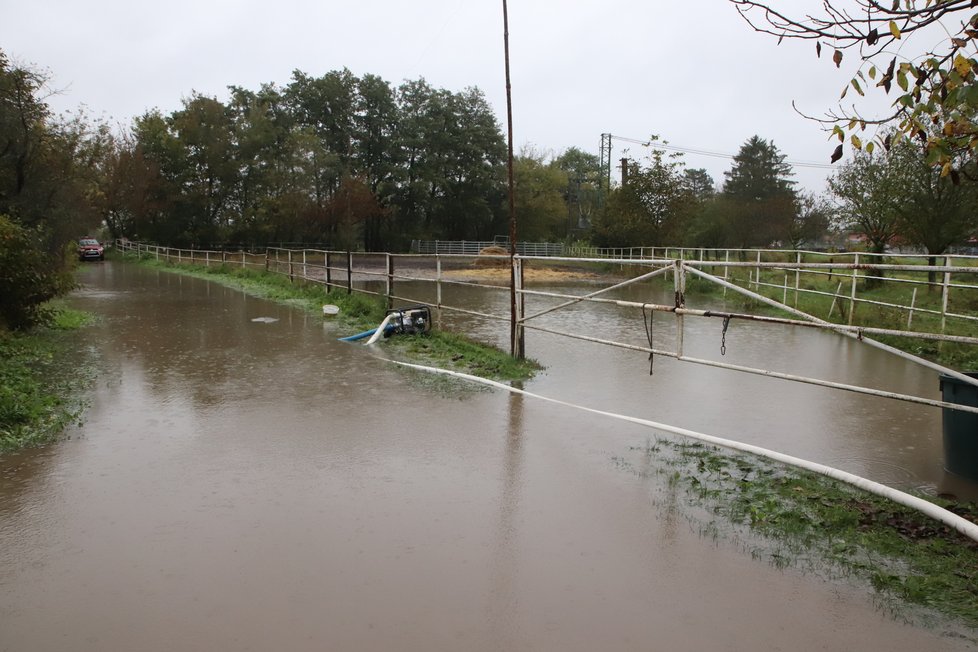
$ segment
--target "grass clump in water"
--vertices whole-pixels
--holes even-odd
[[[496,380],[511,381],[524,380],[532,376],[541,367],[532,360],[518,360],[495,349],[474,341],[456,333],[446,332],[436,332],[412,337],[399,337],[394,341],[397,349],[404,352],[410,358],[420,363],[449,369]]]
[[[741,540],[754,556],[781,567],[790,566],[825,576],[854,578],[871,586],[891,612],[907,615],[899,605],[916,605],[972,628],[978,628],[978,543],[914,510],[818,474],[778,465],[749,455],[729,453],[705,444],[658,440],[642,449],[632,449],[643,454],[642,468],[654,468],[656,474],[665,474],[671,493],[678,487],[685,489],[685,503],[700,515],[688,517],[700,531]],[[921,496],[973,522],[978,522],[978,506]]]
[[[79,311],[68,309],[59,304],[53,304],[51,324],[25,333],[0,332],[0,452],[41,445],[57,438],[67,426],[79,417],[84,407],[82,392],[91,382],[95,365],[91,363],[92,351],[83,351],[79,355],[77,338],[72,333],[91,322],[91,316]]]

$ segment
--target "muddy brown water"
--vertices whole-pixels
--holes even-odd
[[[967,650],[975,645],[950,626],[894,618],[866,586],[776,567],[721,539],[704,536],[684,518],[661,477],[626,472],[614,461],[655,436],[643,428],[496,391],[442,383],[398,369],[362,346],[337,342],[335,324],[203,281],[116,263],[87,265],[75,303],[103,316],[91,332],[101,370],[85,420],[57,445],[0,457],[0,650]],[[651,379],[644,356],[532,333],[527,336],[528,352],[549,366],[527,389],[561,399],[733,437],[841,466],[891,484],[941,491],[939,416],[932,410],[658,360]],[[889,387],[935,392],[933,376],[855,344],[819,335],[813,352],[797,343],[800,332],[754,338],[746,326],[728,334],[728,357],[739,362],[758,355],[786,368],[815,366],[841,378],[874,377]],[[599,310],[578,313],[577,326],[637,338],[635,320]],[[707,354],[718,345],[716,322],[692,328],[686,345]],[[459,298],[477,310],[499,299],[475,288]],[[495,338],[499,327],[455,318],[462,325]],[[657,336],[669,337],[665,319]]]

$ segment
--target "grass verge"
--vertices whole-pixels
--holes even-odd
[[[349,332],[358,332],[374,328],[384,319],[385,311],[383,301],[373,296],[342,291],[325,292],[322,286],[312,283],[292,282],[282,275],[230,266],[202,266],[143,259],[138,264],[206,279],[239,289],[250,295],[289,304],[312,313],[321,314],[323,304],[334,304],[341,310],[335,319]],[[410,361],[456,370],[499,381],[516,381],[529,379],[542,367],[531,359],[518,360],[505,352],[456,333],[441,331],[433,331],[425,335],[399,336],[385,341],[386,345]]]
[[[94,378],[93,351],[81,348],[76,332],[91,320],[90,315],[55,304],[53,324],[25,333],[0,332],[0,453],[44,444],[57,438],[70,423],[78,419],[84,408],[84,391]]]
[[[793,567],[825,577],[854,579],[874,589],[879,605],[894,615],[925,624],[946,625],[946,621],[961,623],[978,642],[978,543],[913,510],[826,477],[743,454],[735,454],[701,443],[658,439],[630,452],[641,459],[618,460],[619,464],[641,475],[664,475],[669,507],[679,501],[692,526],[705,536],[736,540],[754,556],[780,568]],[[921,496],[977,523],[978,509],[974,504],[962,504]],[[907,605],[920,607],[913,614]]]
[[[805,275],[799,284],[800,290],[814,290],[822,295],[800,292],[796,298],[792,287],[787,291],[770,285],[794,284],[793,276],[780,278],[771,272],[761,277],[769,286],[759,288],[759,293],[779,301],[786,299],[789,304],[807,313],[834,323],[849,324],[850,317],[854,326],[955,335],[974,336],[974,321],[958,318],[941,319],[942,294],[939,287],[922,287],[915,293],[914,286],[905,281],[924,282],[927,275],[917,273],[891,274],[884,279],[860,280],[856,285],[856,302],[854,308],[850,303],[851,281],[839,287],[839,276]],[[894,335],[872,335],[874,339],[914,355],[960,370],[978,369],[978,346],[948,343]],[[978,290],[957,289],[950,294],[949,312],[973,317],[978,315]],[[745,298],[745,304],[766,314],[787,314]],[[914,313],[894,306],[908,306],[913,303],[915,307]],[[750,285],[745,278],[738,281],[741,286]],[[839,290],[844,297],[832,296]]]

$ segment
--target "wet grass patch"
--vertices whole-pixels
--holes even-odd
[[[499,355],[497,351],[456,333],[441,332],[424,335],[408,336],[399,336],[391,340],[397,350],[405,354],[405,358],[418,363],[431,365],[495,380],[510,381],[526,380],[534,372],[541,368],[531,360],[520,361],[508,355]]]
[[[169,263],[145,258],[139,264],[210,280],[239,289],[250,295],[288,304],[315,314],[321,314],[323,304],[337,305],[339,314],[331,318],[345,334],[357,333],[377,327],[386,315],[384,298],[336,289],[326,293],[322,285],[289,280],[287,276],[226,265],[208,266]],[[400,358],[415,363],[441,367],[499,381],[512,381],[530,379],[542,366],[530,359],[518,360],[505,352],[457,333],[437,330],[424,335],[400,335],[384,340],[384,345]]]
[[[51,324],[25,333],[0,332],[0,453],[44,444],[56,440],[68,425],[79,419],[85,407],[84,391],[91,385],[95,375],[95,351],[83,346],[78,333],[79,329],[91,322],[91,315],[53,303]]]
[[[879,606],[898,617],[937,626],[943,619],[961,623],[978,633],[978,544],[919,512],[824,476],[696,442],[657,439],[631,450],[627,459],[615,459],[619,467],[646,476],[656,476],[665,480],[655,501],[661,506],[680,511],[702,536],[733,541],[755,557],[781,568],[790,567],[830,579],[850,578],[874,589]],[[978,506],[919,496],[977,523]]]

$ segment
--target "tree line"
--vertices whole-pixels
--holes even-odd
[[[404,251],[412,239],[489,240],[508,231],[505,137],[483,93],[474,87],[457,92],[434,88],[421,78],[395,86],[374,75],[357,76],[344,68],[316,77],[295,70],[288,85],[265,84],[255,90],[232,86],[224,100],[192,93],[174,112],[148,111],[120,132],[82,113],[54,116],[46,105],[46,75],[11,63],[0,50],[0,269],[3,273],[0,312],[6,327],[20,327],[41,319],[43,301],[70,288],[70,246],[76,238],[99,229],[108,236],[182,247],[263,246],[272,243],[316,244],[336,249]],[[868,247],[879,251],[897,240],[937,254],[975,234],[976,185],[965,175],[942,175],[920,148],[904,138],[888,150],[860,151],[830,177],[830,194],[815,195],[797,191],[791,166],[773,143],[755,135],[744,143],[719,187],[703,169],[692,169],[652,137],[645,160],[623,162],[621,182],[610,183],[596,156],[573,147],[557,154],[525,148],[514,159],[515,197],[519,239],[529,241],[587,240],[598,246],[798,247],[816,242],[830,229],[851,229],[864,234]],[[954,168],[968,173],[975,163],[966,159]]]
[[[599,214],[591,236],[595,243],[608,246],[632,246],[637,243],[725,248],[796,248],[830,245],[829,236],[856,235],[865,249],[880,254],[892,246],[915,248],[936,257],[956,245],[974,244],[978,233],[978,171],[975,160],[960,156],[956,163],[960,176],[942,174],[942,168],[931,163],[925,149],[906,139],[894,140],[888,150],[858,151],[828,177],[827,192],[818,194],[796,190],[792,169],[774,143],[754,135],[740,149],[719,188],[702,169],[687,169],[680,156],[657,148],[655,137],[650,142],[651,152],[646,161],[624,161],[623,183],[610,193],[607,208]]]

